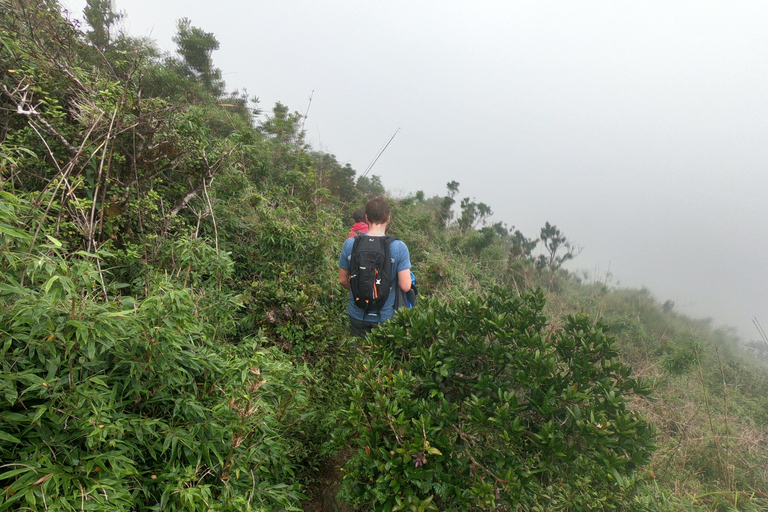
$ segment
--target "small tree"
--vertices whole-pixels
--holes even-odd
[[[528,239],[518,230],[515,231],[510,238],[510,248],[509,253],[511,261],[512,260],[532,259],[531,254],[537,245],[539,240],[535,239]]]
[[[458,221],[459,229],[462,234],[466,233],[468,230],[473,229],[478,225],[484,222],[484,220],[493,214],[493,213],[490,207],[484,203],[478,203],[466,196],[460,203],[461,211],[461,215]]]
[[[378,195],[385,195],[386,191],[381,181],[380,175],[371,175],[369,176],[360,176],[357,180],[356,190],[365,197],[372,197]]]
[[[438,219],[442,226],[447,227],[453,217],[452,207],[455,202],[454,197],[458,194],[460,183],[453,181],[447,183],[447,193],[441,201],[438,213]]]
[[[541,228],[540,235],[540,239],[543,243],[548,254],[546,256],[542,255],[541,261],[542,265],[552,270],[558,270],[565,262],[574,258],[577,249],[573,245],[560,231],[556,226],[546,222],[544,227]],[[564,253],[560,252],[562,248],[566,251]]]
[[[314,171],[319,185],[329,190],[333,195],[337,197],[343,202],[350,202],[356,197],[355,181],[355,171],[348,162],[343,165],[338,162],[335,155],[318,151],[312,153]]]
[[[187,18],[182,18],[177,23],[177,33],[172,40],[177,44],[178,50],[191,75],[197,78],[206,90],[217,97],[222,96],[224,89],[224,83],[221,77],[221,71],[213,66],[212,52],[219,49],[219,43],[214,34],[206,32],[199,28],[191,26],[191,21]]]
[[[104,51],[109,47],[112,40],[112,33],[117,22],[123,19],[124,14],[113,11],[112,0],[87,0],[83,13],[86,21],[92,30],[85,35],[89,41],[99,50]]]

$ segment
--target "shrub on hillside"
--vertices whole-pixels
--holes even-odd
[[[312,409],[307,390],[311,375],[303,366],[292,364],[280,351],[262,349],[263,340],[247,339],[236,345],[213,342],[211,326],[198,316],[191,291],[166,278],[154,278],[144,301],[114,295],[91,255],[81,252],[64,256],[59,241],[49,236],[45,244],[37,243],[17,220],[31,213],[28,204],[7,193],[0,192],[0,403],[0,510],[89,510],[238,511],[296,507],[300,496],[294,470],[305,452],[294,429]]]
[[[635,469],[648,462],[653,448],[653,431],[646,421],[626,406],[629,395],[647,395],[650,389],[630,376],[630,367],[615,360],[613,340],[585,317],[567,317],[562,328],[553,332],[542,313],[544,298],[539,291],[515,297],[499,288],[484,296],[475,294],[443,304],[430,300],[401,313],[367,338],[370,347],[348,389],[349,408],[344,417],[357,449],[347,463],[343,497],[353,504],[370,506],[370,510],[510,510],[520,506],[532,510],[590,510],[626,506],[633,497]]]

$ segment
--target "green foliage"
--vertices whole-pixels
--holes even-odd
[[[123,14],[114,12],[112,8],[112,3],[108,0],[86,0],[86,6],[83,12],[85,20],[91,28],[91,31],[87,33],[88,40],[99,50],[104,51],[109,47],[113,36],[114,27],[124,16]]]
[[[682,375],[687,373],[696,365],[697,353],[700,348],[695,341],[690,339],[680,342],[674,342],[670,347],[667,354],[663,355],[660,360],[665,371],[671,375]]]
[[[357,180],[356,187],[358,192],[365,197],[383,196],[386,192],[381,182],[380,176],[376,175],[371,175],[370,177],[366,176],[360,176]]]
[[[265,203],[264,195],[252,194],[239,210],[229,212],[223,219],[223,231],[222,244],[231,249],[236,279],[243,291],[244,310],[240,322],[240,332],[246,333],[258,330],[284,350],[300,354],[316,362],[318,357],[332,353],[341,329],[338,313],[344,309],[340,300],[343,294],[333,295],[328,288],[334,277],[334,266],[346,233],[336,217],[331,216],[321,210],[313,214],[288,201],[284,205],[276,206]]]
[[[532,257],[532,253],[539,241],[535,239],[528,239],[517,229],[512,235],[510,247],[510,259],[526,259]]]
[[[328,189],[333,196],[346,203],[354,200],[357,194],[354,181],[355,171],[348,163],[342,166],[337,160],[335,156],[327,153],[317,152],[312,153],[315,173],[317,179],[318,185]]]
[[[419,192],[415,195],[406,197],[392,203],[392,219],[388,229],[390,233],[406,241],[410,251],[412,263],[418,268],[421,263],[420,258],[426,253],[442,252],[442,248],[446,242],[446,231],[443,223],[436,218],[438,207],[436,203],[440,198],[424,199],[423,193]]]
[[[442,227],[448,227],[453,217],[452,207],[455,202],[455,197],[458,193],[460,184],[455,181],[447,182],[447,195],[440,199],[436,198],[440,208],[436,211],[436,220]]]
[[[221,77],[221,71],[213,66],[212,52],[219,49],[219,43],[214,34],[206,32],[199,28],[191,25],[191,21],[187,18],[183,18],[177,21],[177,33],[173,38],[178,47],[178,53],[182,56],[187,72],[191,76],[199,80],[205,90],[217,97],[223,95],[224,83]]]
[[[378,176],[357,176],[353,168],[306,144],[302,115],[279,103],[257,126],[258,103],[243,90],[224,95],[220,71],[212,63],[217,38],[182,19],[177,36],[180,58],[163,57],[152,41],[132,39],[116,30],[121,17],[101,0],[87,1],[88,34],[64,18],[53,0],[0,1],[0,346],[3,370],[0,379],[0,509],[284,510],[298,507],[299,484],[310,484],[337,419],[344,416],[359,448],[349,468],[371,487],[348,485],[347,495],[397,510],[431,510],[457,504],[519,504],[531,510],[588,509],[599,506],[635,510],[765,510],[768,407],[768,374],[756,362],[765,345],[754,345],[751,361],[741,357],[732,332],[686,317],[671,300],[661,303],[646,290],[613,289],[606,283],[586,283],[561,267],[578,252],[562,233],[548,222],[534,239],[502,223],[483,226],[491,208],[468,197],[456,205],[460,183],[449,181],[445,195],[426,198],[422,192],[393,202],[392,234],[408,242],[422,297],[418,309],[401,313],[375,336],[363,370],[358,367],[342,321],[347,294],[336,285],[336,263],[351,209],[384,190]],[[630,403],[658,427],[658,448],[644,472],[632,473],[649,456],[647,425],[621,430],[632,413],[621,404],[633,391],[617,357],[654,383],[656,401],[636,399]],[[360,378],[351,388],[365,401],[342,407],[340,390],[350,374]],[[524,292],[538,285],[548,291],[543,310],[540,295]],[[365,417],[372,422],[352,431],[349,425]],[[524,293],[514,299],[494,286]],[[634,448],[624,446],[635,434],[641,440]],[[575,311],[605,322],[593,325]],[[542,312],[559,320],[546,326]]]
[[[618,507],[632,499],[636,469],[650,461],[653,433],[647,422],[626,406],[630,395],[646,396],[650,390],[630,375],[631,369],[617,360],[612,340],[601,327],[582,317],[569,317],[561,328],[551,332],[541,312],[545,301],[540,291],[515,298],[498,287],[483,296],[474,294],[442,304],[433,299],[401,313],[367,338],[370,347],[348,389],[347,429],[358,434],[354,441],[358,449],[346,465],[344,496],[353,503],[375,510],[427,509],[458,510],[525,507],[534,510],[593,510]]]
[[[0,484],[3,488],[1,510],[22,508],[68,510],[256,510],[262,507],[295,507],[300,497],[298,486],[285,483],[295,479],[296,462],[304,456],[302,444],[292,439],[291,426],[311,411],[306,390],[309,372],[287,360],[280,352],[262,348],[263,340],[251,338],[236,346],[213,343],[204,319],[198,318],[190,291],[158,276],[143,302],[114,295],[95,263],[99,256],[81,253],[64,256],[59,242],[52,237],[38,246],[16,220],[29,205],[4,192],[0,219],[0,247],[4,248],[0,275],[2,376],[0,385]]]
[[[576,249],[560,231],[557,227],[546,222],[544,227],[540,229],[540,240],[542,241],[547,252],[547,255],[540,255],[540,261],[543,266],[551,270],[559,269],[565,262],[573,259]],[[565,250],[564,254],[561,249]]]
[[[490,207],[484,203],[477,203],[466,196],[460,203],[461,210],[461,214],[457,222],[461,233],[466,233],[469,229],[473,229],[479,224],[483,223],[485,219],[493,214],[493,213]]]
[[[616,339],[621,358],[631,363],[636,372],[654,382],[656,401],[637,404],[658,430],[658,448],[649,466],[655,488],[669,492],[669,510],[760,510],[768,490],[758,468],[763,466],[768,452],[763,445],[768,405],[765,367],[740,355],[734,343],[727,344],[728,330],[712,329],[709,320],[696,320],[683,315],[668,301],[657,301],[649,290],[610,289],[602,283],[572,288],[573,297],[582,301],[580,308],[604,319]]]

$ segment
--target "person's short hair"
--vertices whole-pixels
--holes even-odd
[[[389,219],[391,212],[390,206],[387,200],[383,197],[377,196],[368,201],[365,208],[365,212],[369,223],[376,224],[384,224]]]
[[[359,209],[354,212],[352,216],[353,222],[356,223],[365,222],[366,214],[365,210],[361,209]]]

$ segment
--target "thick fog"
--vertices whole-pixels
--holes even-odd
[[[647,287],[660,301],[673,300],[679,312],[695,317],[712,317],[714,325],[736,326],[743,338],[757,338],[753,316],[768,328],[768,274],[765,262],[768,249],[768,89],[768,3],[761,1],[656,1],[634,2],[588,1],[405,1],[371,2],[299,0],[286,1],[116,0],[115,8],[127,14],[122,26],[130,35],[154,38],[162,51],[174,52],[175,21],[183,17],[216,37],[222,46],[212,57],[224,74],[228,89],[247,89],[268,112],[277,100],[307,116],[305,127],[312,146],[333,154],[362,173],[393,134],[398,133],[372,170],[396,196],[423,190],[427,196],[444,195],[449,180],[461,183],[459,197],[472,197],[494,209],[493,222],[500,220],[534,238],[547,220],[583,249],[568,268],[587,270],[589,278],[624,287]],[[70,0],[63,3],[79,18],[86,0]]]

